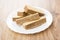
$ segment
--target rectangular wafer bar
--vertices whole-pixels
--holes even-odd
[[[42,10],[38,9],[28,5],[26,5],[25,8],[24,8],[26,13],[32,13],[30,14],[39,13],[40,17],[41,16],[45,15],[42,13]]]
[[[23,23],[35,20],[39,19],[40,17],[38,13],[34,13],[36,14],[32,14],[30,15],[17,20],[16,21],[17,24],[23,24]]]
[[[13,21],[17,21],[15,20],[22,18],[21,16],[16,16],[18,17],[13,17]]]
[[[33,21],[24,23],[23,26],[25,29],[31,29],[39,26],[45,23],[46,22],[46,18],[45,17],[41,17],[40,19]]]
[[[17,16],[19,16],[24,17],[28,15],[27,13],[23,12],[17,12]]]

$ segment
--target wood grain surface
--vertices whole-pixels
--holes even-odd
[[[30,34],[30,35],[24,35],[24,34],[15,33],[16,33],[9,29],[5,21],[7,17],[11,11],[15,10],[15,9],[19,8],[20,6],[19,7],[21,0],[14,0],[12,1],[12,0],[0,0],[0,40],[60,40],[60,0],[45,0],[45,1],[43,0],[43,1],[41,0],[42,2],[41,5],[43,7],[51,12],[53,16],[53,22],[52,25],[47,29],[45,31],[42,31],[43,32],[37,33],[37,34],[32,34],[32,35]],[[44,5],[42,5],[42,3],[44,3]],[[20,2],[19,1],[20,1]],[[43,2],[44,1],[44,2]]]

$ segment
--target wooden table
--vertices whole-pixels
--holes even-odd
[[[16,7],[19,7],[19,0],[18,1],[17,0],[14,0],[14,3],[12,2],[12,0],[0,0],[0,40],[60,40],[60,0],[48,0],[49,6],[48,5],[45,6],[46,9],[49,10],[52,14],[53,15],[53,18],[54,19],[52,25],[47,29],[45,31],[42,31],[43,32],[37,33],[37,34],[32,34],[32,35],[24,35],[24,34],[19,34],[12,31],[8,27],[6,24],[5,20],[6,20],[7,17],[12,10],[18,9]],[[45,0],[47,2],[47,0]],[[16,2],[18,2],[16,3]],[[15,4],[17,4],[15,5]],[[11,2],[11,3],[10,2]],[[46,4],[47,4],[47,3]],[[14,4],[14,5],[13,4]],[[17,6],[18,5],[18,6]],[[15,7],[14,7],[15,6]]]

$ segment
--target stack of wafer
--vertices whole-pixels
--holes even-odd
[[[28,30],[31,29],[35,28],[39,26],[40,26],[46,22],[46,18],[44,14],[45,13],[42,13],[40,9],[35,8],[31,6],[26,5],[24,8],[24,12],[20,12],[18,11],[17,13],[17,17],[15,17],[14,16],[13,21],[17,23],[16,24],[20,25],[24,28]]]

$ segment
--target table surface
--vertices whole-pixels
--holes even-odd
[[[0,0],[0,40],[60,40],[60,6],[59,6],[60,0],[48,0],[48,2],[49,4],[47,5],[46,6],[44,5],[47,10],[49,10],[52,14],[53,15],[53,18],[54,19],[52,25],[47,29],[41,32],[36,34],[32,34],[32,35],[30,34],[29,35],[20,34],[16,33],[10,30],[8,27],[5,21],[7,17],[12,10],[18,9],[16,7],[19,7],[19,6],[17,6],[17,4],[19,5],[19,1],[17,1],[17,3],[15,2],[16,0],[15,0],[14,3],[11,0]],[[46,2],[47,2],[47,0],[45,0],[46,1],[45,3],[47,4]],[[10,3],[10,2],[12,2]],[[13,5],[14,4],[14,5]],[[15,4],[16,4],[16,5]],[[15,6],[15,7],[14,7]]]

